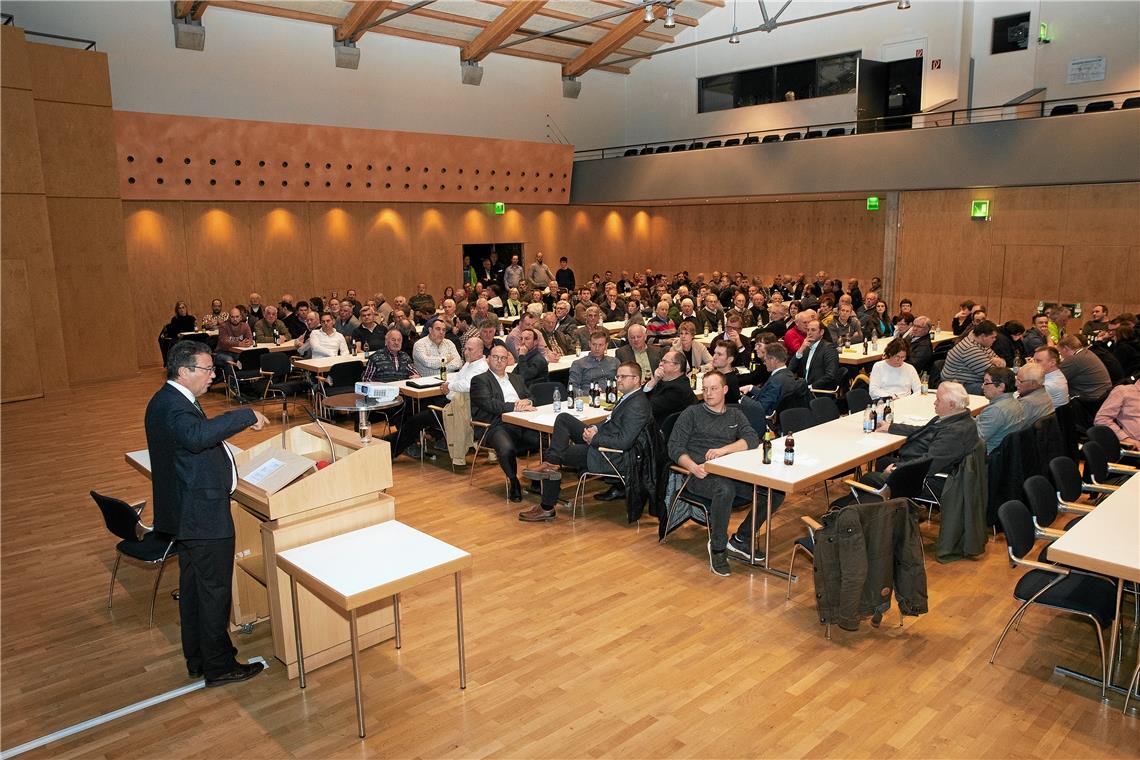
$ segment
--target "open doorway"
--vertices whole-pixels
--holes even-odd
[[[859,63],[859,72],[857,103],[857,129],[859,133],[904,129],[911,128],[913,115],[921,111],[923,56],[884,62],[861,59]]]
[[[474,271],[474,279],[488,288],[492,285],[503,286],[503,277],[506,267],[510,265],[513,256],[518,256],[520,266],[526,266],[523,256],[524,242],[512,242],[510,243],[476,243],[462,244],[460,269],[461,273],[461,282],[465,285],[471,282],[472,275],[466,270],[468,260]]]

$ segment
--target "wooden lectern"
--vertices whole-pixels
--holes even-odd
[[[380,439],[364,445],[355,433],[327,424],[337,460],[320,470],[313,471],[271,494],[240,480],[230,503],[236,530],[232,621],[236,627],[270,618],[275,656],[286,665],[289,679],[298,675],[292,607],[288,576],[276,566],[278,552],[394,519],[394,499],[383,491],[392,485],[390,447]],[[348,620],[303,589],[298,598],[307,669],[316,668],[350,654]],[[332,461],[328,440],[315,424],[288,429],[284,435],[275,435],[234,456],[239,468],[270,449],[280,448],[315,460]],[[391,602],[385,600],[357,618],[362,648],[395,636]]]

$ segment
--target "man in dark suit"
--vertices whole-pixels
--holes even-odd
[[[758,405],[762,417],[769,417],[786,397],[795,396],[803,396],[806,402],[806,385],[787,368],[787,350],[782,344],[774,343],[767,346],[764,358],[764,365],[771,375],[761,388],[754,385],[741,387],[741,406]]]
[[[571,414],[563,413],[556,418],[550,445],[544,453],[543,461],[537,468],[524,470],[524,476],[542,482],[542,495],[540,504],[519,514],[519,520],[529,522],[545,522],[555,519],[555,506],[560,492],[563,466],[576,470],[586,469],[591,472],[624,474],[626,454],[652,419],[652,408],[649,400],[641,390],[641,368],[636,363],[626,362],[619,366],[616,376],[618,390],[623,394],[607,420],[597,425],[587,426]],[[617,449],[622,453],[603,454],[598,447]]]
[[[938,386],[934,406],[936,416],[923,426],[884,422],[879,424],[876,431],[906,436],[907,440],[895,456],[879,458],[879,466],[887,465],[882,472],[870,472],[862,480],[879,488],[885,483],[885,476],[898,463],[925,457],[932,459],[929,474],[948,473],[973,451],[979,441],[976,423],[969,411],[969,398],[964,387],[960,383],[945,381]],[[943,479],[931,478],[928,482],[938,491]]]
[[[681,411],[697,401],[686,375],[687,369],[685,357],[680,351],[670,350],[665,353],[653,375],[643,387],[643,392],[649,399],[654,419],[661,423],[670,415]]]
[[[836,391],[843,376],[836,347],[831,342],[822,339],[823,331],[818,319],[808,322],[805,340],[788,363],[788,369],[803,379],[811,390]]]
[[[627,331],[627,338],[628,344],[617,349],[616,357],[620,363],[631,362],[641,367],[643,378],[648,379],[657,368],[664,351],[660,345],[647,345],[647,329],[642,325],[635,324],[630,326]]]
[[[543,348],[539,343],[537,332],[533,327],[521,331],[518,344],[519,348],[517,365],[514,372],[515,376],[520,377],[528,388],[537,383],[547,382],[549,379],[548,362]]]
[[[914,366],[919,375],[930,371],[933,361],[933,347],[930,335],[930,318],[925,316],[920,316],[915,319],[910,328],[903,337],[910,342],[910,351],[907,362]]]
[[[538,432],[502,422],[502,416],[505,412],[534,410],[529,391],[520,376],[506,371],[511,355],[506,347],[497,345],[492,348],[488,358],[489,370],[472,378],[470,395],[471,415],[473,420],[490,424],[485,440],[496,452],[500,465],[509,481],[509,500],[518,503],[522,500],[521,485],[517,475],[517,452],[536,449],[539,444]]]
[[[208,420],[196,399],[207,391],[214,375],[214,363],[208,346],[194,341],[182,341],[174,345],[168,354],[167,381],[154,395],[146,407],[145,427],[151,462],[155,530],[176,536],[180,571],[180,612],[182,645],[190,678],[205,676],[207,687],[250,679],[264,668],[260,663],[239,664],[228,632],[235,540],[229,497],[237,483],[237,468],[223,441],[246,428],[261,430],[269,421],[259,412],[245,407]]]

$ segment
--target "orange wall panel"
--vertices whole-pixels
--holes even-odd
[[[50,44],[28,43],[31,78],[38,99],[110,108],[112,101],[107,54]]]
[[[41,163],[34,97],[30,91],[5,87],[0,92],[0,134],[4,135],[0,143],[0,191],[7,193],[44,193],[43,169]]]
[[[32,83],[30,64],[28,58],[28,44],[23,30],[14,26],[6,25],[0,27],[0,87],[32,90]]]
[[[46,193],[58,197],[118,198],[118,185],[114,169],[114,133],[110,108],[41,100],[37,93],[36,114]]]
[[[44,395],[39,362],[35,360],[38,352],[33,333],[23,329],[7,329],[0,344],[0,360],[4,368],[1,401],[9,401],[36,398]],[[26,325],[30,314],[35,315],[24,260],[4,259],[0,265],[0,317],[7,326]]]

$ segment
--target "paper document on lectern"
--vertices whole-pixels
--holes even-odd
[[[239,480],[252,490],[261,492],[265,497],[275,493],[288,485],[305,473],[315,467],[315,462],[308,458],[281,448],[272,448],[259,454],[238,468]]]

